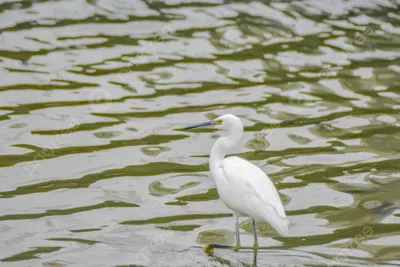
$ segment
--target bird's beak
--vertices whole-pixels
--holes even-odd
[[[182,130],[186,130],[200,127],[205,126],[213,125],[217,124],[213,121],[209,121],[207,122],[201,123],[194,125],[182,128]]]

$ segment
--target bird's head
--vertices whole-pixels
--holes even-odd
[[[220,116],[215,119],[211,121],[206,122],[190,126],[183,128],[183,130],[186,130],[200,127],[202,126],[215,125],[220,129],[225,130],[229,132],[234,131],[243,131],[243,125],[240,119],[237,117],[231,114],[226,114],[221,116]]]

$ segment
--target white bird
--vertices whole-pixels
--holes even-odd
[[[216,141],[211,151],[209,161],[209,165],[211,173],[215,180],[219,196],[226,206],[232,210],[235,217],[236,241],[235,251],[240,250],[239,217],[251,217],[253,222],[254,240],[254,249],[258,249],[256,222],[267,222],[282,236],[288,236],[290,223],[286,216],[285,211],[277,190],[273,183],[265,173],[255,165],[241,158],[234,156],[225,158],[225,155],[233,150],[242,138],[244,130],[243,124],[239,118],[231,114],[225,114],[211,121],[183,128],[185,130],[210,125],[217,125],[222,129],[227,131],[227,135],[220,138]]]

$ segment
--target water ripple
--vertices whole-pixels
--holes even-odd
[[[219,201],[215,185],[208,172],[208,155],[212,144],[219,135],[215,130],[205,128],[182,133],[181,127],[226,113],[237,114],[245,123],[245,138],[235,154],[253,162],[267,172],[276,185],[293,226],[289,237],[281,237],[267,224],[258,224],[260,249],[257,260],[258,266],[392,266],[399,265],[399,158],[399,127],[400,17],[398,0],[344,1],[164,1],[139,0],[127,1],[81,0],[61,1],[38,0],[0,3],[0,127],[0,178],[2,182],[0,193],[0,261],[6,264],[57,266],[77,265],[110,266],[249,266],[253,263],[251,222],[247,220],[241,222],[244,250],[239,254],[221,248],[214,257],[208,257],[199,247],[210,242],[230,245],[234,242],[233,221],[227,208]]]

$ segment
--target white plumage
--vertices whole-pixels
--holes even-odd
[[[236,218],[236,228],[237,242],[235,250],[240,249],[239,221],[239,217],[250,217],[253,219],[254,241],[254,247],[258,248],[256,228],[256,221],[267,222],[274,227],[280,235],[287,236],[288,234],[290,223],[286,216],[285,211],[277,191],[274,185],[267,175],[259,168],[253,164],[236,156],[225,158],[226,154],[232,151],[242,138],[243,132],[243,125],[239,118],[230,114],[226,114],[212,121],[184,128],[189,129],[209,125],[217,125],[222,129],[227,131],[227,135],[218,139],[215,143],[210,154],[209,164],[211,173],[215,180],[220,198],[228,208],[232,210]]]
[[[280,235],[285,236],[288,234],[288,229],[289,223],[286,216],[281,200],[275,187],[269,178],[263,171],[253,164],[238,157],[228,157],[221,162],[221,166],[224,176],[216,176],[215,179],[223,179],[227,182],[221,190],[217,189],[224,204],[231,209],[241,217],[250,217],[258,221],[265,221],[269,223],[278,231]]]

